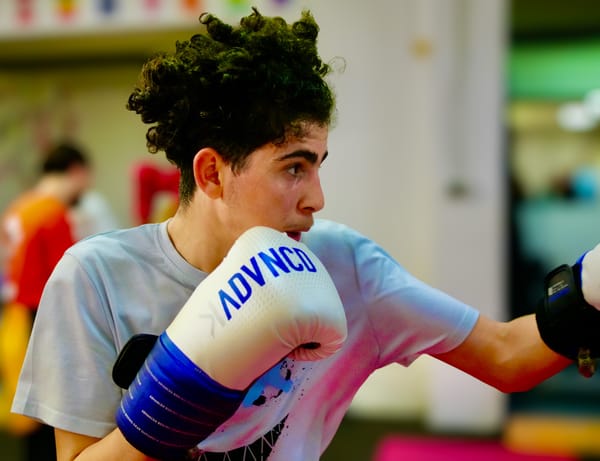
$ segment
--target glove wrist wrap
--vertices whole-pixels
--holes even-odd
[[[536,320],[541,337],[548,347],[554,351],[568,358],[579,362],[580,372],[585,376],[592,373],[589,369],[590,361],[600,356],[600,336],[597,332],[600,328],[600,312],[591,306],[585,301],[581,288],[581,263],[579,262],[572,266],[564,265],[559,266],[547,274],[544,281],[544,294],[536,308]]]

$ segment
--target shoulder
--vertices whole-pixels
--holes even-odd
[[[4,214],[4,221],[18,219],[26,228],[34,228],[47,225],[57,218],[66,219],[67,211],[67,207],[59,200],[52,196],[40,194],[36,192],[29,192],[18,198],[9,206]]]
[[[123,229],[118,229],[102,232],[85,238],[78,242],[74,247],[74,251],[83,252],[88,251],[92,249],[96,250],[104,248],[109,249],[114,246],[127,249],[142,248],[149,244],[155,244],[159,234],[161,224],[145,224],[139,226]]]
[[[310,249],[316,253],[333,247],[337,250],[344,248],[351,250],[367,238],[357,231],[344,224],[324,219],[318,219],[308,233],[305,233],[302,240]]]
[[[358,231],[344,224],[328,220],[320,219],[315,222],[315,224],[311,230],[303,236],[303,242],[320,258],[324,260],[333,259],[347,264],[350,257],[355,264],[360,266],[371,263],[375,260],[384,260],[401,267],[388,252],[372,239]]]
[[[121,300],[130,302],[137,294],[137,290],[132,291],[131,287],[145,286],[149,280],[156,281],[158,271],[165,272],[163,259],[156,247],[154,234],[159,231],[156,225],[148,225],[98,234],[79,241],[66,250],[56,265],[46,284],[41,304],[55,304],[58,297],[72,300],[71,310],[94,304],[111,305],[116,299],[118,305]],[[140,294],[145,294],[145,290],[140,290]]]
[[[411,282],[411,277],[402,265],[398,262],[375,241],[349,226],[328,220],[318,220],[310,231],[303,236],[303,241],[308,247],[321,261],[339,287],[351,287],[365,295],[368,290],[378,290],[389,291],[389,287],[383,284],[390,283],[396,286],[404,285]]]
[[[105,284],[119,283],[125,289],[127,283],[140,283],[142,287],[150,283],[157,284],[162,283],[173,284],[193,289],[204,278],[206,274],[192,266],[179,254],[169,238],[167,230],[167,222],[146,224],[130,228],[113,230],[93,235],[78,242],[67,251],[62,259],[62,267],[71,266],[72,270],[86,272],[86,277]]]
[[[160,236],[160,224],[147,224],[125,229],[112,230],[94,235],[81,240],[72,246],[65,254],[76,260],[83,265],[91,265],[103,262],[109,262],[113,265],[115,261],[135,260],[140,262],[153,258],[158,252]]]

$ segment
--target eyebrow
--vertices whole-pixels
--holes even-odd
[[[315,164],[318,162],[319,156],[314,152],[306,150],[298,150],[287,154],[283,156],[278,159],[280,161],[284,161],[295,158],[302,158],[306,160],[311,164]],[[328,151],[326,151],[323,156],[321,163],[326,159],[328,155]]]

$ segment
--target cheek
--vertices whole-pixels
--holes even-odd
[[[270,177],[266,175],[253,175],[252,177],[240,178],[235,182],[235,186],[229,189],[230,193],[228,197],[230,204],[238,209],[238,212],[246,216],[251,215],[264,218],[268,216],[275,217],[280,217],[282,214],[289,213],[291,209],[295,208],[299,194],[297,185],[289,182],[282,179]]]
[[[297,204],[296,193],[288,187],[280,186],[268,188],[268,193],[263,194],[252,206],[257,217],[260,216],[263,221],[271,223],[276,227],[289,220],[290,216],[294,214]],[[262,190],[266,191],[267,189]]]
[[[251,202],[248,207],[258,216],[277,216],[283,213],[287,208],[291,202],[289,195],[281,188],[276,187],[272,184],[269,186],[261,185],[256,185],[256,188],[252,192]]]
[[[261,213],[262,214],[269,210],[276,200],[272,185],[257,178],[240,178],[236,181],[231,183],[231,187],[226,189],[225,200],[231,208],[235,208],[237,213],[244,215]]]

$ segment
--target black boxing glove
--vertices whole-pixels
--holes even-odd
[[[600,245],[592,250],[583,254],[573,266],[561,265],[547,274],[544,281],[544,294],[536,308],[536,320],[540,334],[544,342],[554,351],[570,359],[577,361],[580,373],[588,378],[595,372],[595,359],[600,357]]]

